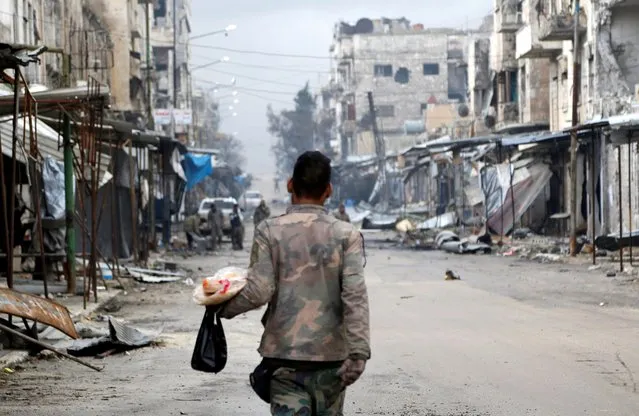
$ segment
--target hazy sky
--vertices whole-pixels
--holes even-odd
[[[390,18],[405,17],[413,23],[422,23],[428,27],[478,27],[483,17],[490,13],[493,0],[366,0],[242,0],[226,1],[192,0],[192,36],[224,28],[230,24],[237,24],[237,29],[228,36],[216,35],[192,41],[192,57],[193,67],[228,56],[231,61],[193,71],[194,83],[205,88],[212,88],[212,83],[228,84],[234,76],[237,80],[238,96],[232,97],[232,89],[220,89],[218,93],[222,110],[222,131],[237,134],[244,144],[247,160],[247,170],[255,175],[265,175],[274,172],[274,161],[270,150],[273,140],[266,130],[266,107],[270,102],[275,109],[291,108],[294,94],[308,81],[316,92],[328,79],[329,71],[328,49],[331,43],[334,24],[341,19],[353,23],[363,17],[373,18],[384,17]],[[282,54],[320,56],[324,59],[272,56],[223,50],[214,48],[226,48],[239,50]],[[235,110],[237,117],[231,116]],[[234,99],[240,100],[236,105]]]

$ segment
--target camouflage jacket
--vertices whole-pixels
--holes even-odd
[[[363,243],[361,235],[352,225],[338,220],[319,206],[298,205],[289,207],[286,215],[263,221],[256,229],[252,250],[247,284],[240,294],[227,303],[221,311],[221,317],[230,318],[269,303],[264,331],[259,349],[260,354],[266,358],[302,361],[340,361],[350,357],[360,359],[370,359],[368,296],[363,273]]]
[[[264,206],[265,207],[258,206],[255,211],[254,214],[253,219],[256,226],[264,220],[270,217],[270,210],[268,207]]]

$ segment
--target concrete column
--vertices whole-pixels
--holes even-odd
[[[130,44],[131,40],[129,20],[129,0],[91,0],[92,11],[101,18],[106,26],[112,34],[111,39],[113,46],[113,66],[111,69],[111,83],[110,87],[112,96],[113,108],[118,111],[132,110],[129,85],[130,77]]]

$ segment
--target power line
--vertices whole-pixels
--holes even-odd
[[[203,69],[203,71],[207,70],[209,71],[232,76],[238,78],[243,78],[256,81],[260,81],[263,85],[264,83],[268,84],[298,87],[300,84],[287,83],[274,80],[271,80],[254,77],[239,74],[235,73],[232,73],[211,68]]]

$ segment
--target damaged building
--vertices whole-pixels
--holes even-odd
[[[424,117],[428,106],[464,104],[468,102],[468,48],[477,33],[443,28],[426,28],[420,24],[412,24],[406,19],[369,19],[363,18],[354,25],[342,22],[336,24],[330,50],[333,61],[332,78],[325,90],[331,93],[336,118],[339,147],[342,156],[374,154],[375,148],[369,117],[368,91],[373,91],[379,129],[386,142],[386,148],[390,151],[396,151],[424,140],[427,129],[442,125],[437,120],[425,121]]]

